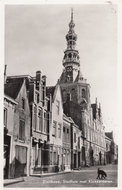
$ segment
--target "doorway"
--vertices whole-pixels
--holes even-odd
[[[11,137],[7,135],[5,135],[4,138],[4,178],[7,179],[9,174],[9,165],[10,151],[10,147]]]
[[[77,156],[78,155],[74,154],[74,168],[77,168],[77,159],[76,161]]]
[[[15,177],[26,176],[27,174],[27,148],[22,146],[18,146],[18,144],[15,148]]]

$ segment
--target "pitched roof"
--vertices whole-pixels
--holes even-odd
[[[7,82],[4,86],[4,93],[14,99],[16,99],[19,92],[24,81],[24,79],[22,78],[15,78],[13,79],[7,80]]]
[[[75,80],[75,82],[84,82],[82,83],[86,82],[86,79],[84,79],[82,74],[80,70],[79,69],[77,76]]]
[[[105,132],[105,134],[108,138],[113,139],[113,132]]]
[[[61,77],[60,75],[59,83],[65,83],[67,80],[66,76],[66,72],[62,72]]]
[[[81,106],[80,105],[76,103],[71,100],[68,101],[63,104],[63,109],[64,113],[67,117],[71,117],[75,124],[81,129],[82,127],[81,116],[80,112],[81,114]]]

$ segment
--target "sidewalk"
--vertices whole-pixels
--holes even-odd
[[[29,176],[33,176],[38,177],[36,176],[41,177],[46,177],[50,176],[63,174],[68,173],[70,173],[74,170],[66,170],[68,171],[63,171],[51,173],[47,173],[37,174],[33,174]]]
[[[64,171],[52,173],[46,173],[38,174],[34,174],[29,176],[16,178],[12,179],[7,179],[3,180],[4,186],[6,186],[12,184],[26,181],[30,180],[30,177],[46,177],[50,176],[63,174],[67,173],[71,173],[73,171],[71,170],[67,171]]]
[[[24,182],[24,177],[17,177],[19,178],[9,179],[4,179],[3,182],[3,186],[5,186],[16,183],[23,182]]]

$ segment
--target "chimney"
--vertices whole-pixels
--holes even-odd
[[[95,100],[95,101],[97,107],[97,96]]]
[[[42,95],[43,107],[45,105],[45,101],[46,93],[46,76],[44,74],[42,77],[43,84],[42,87]]]
[[[46,76],[44,75],[42,76],[43,82],[43,83],[45,86],[46,88]]]
[[[40,90],[41,80],[41,71],[37,71],[36,74],[36,89],[39,90]]]

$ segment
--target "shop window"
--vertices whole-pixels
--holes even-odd
[[[57,163],[56,152],[53,152],[53,162],[55,166]]]
[[[52,165],[52,152],[50,152],[50,165]]]

